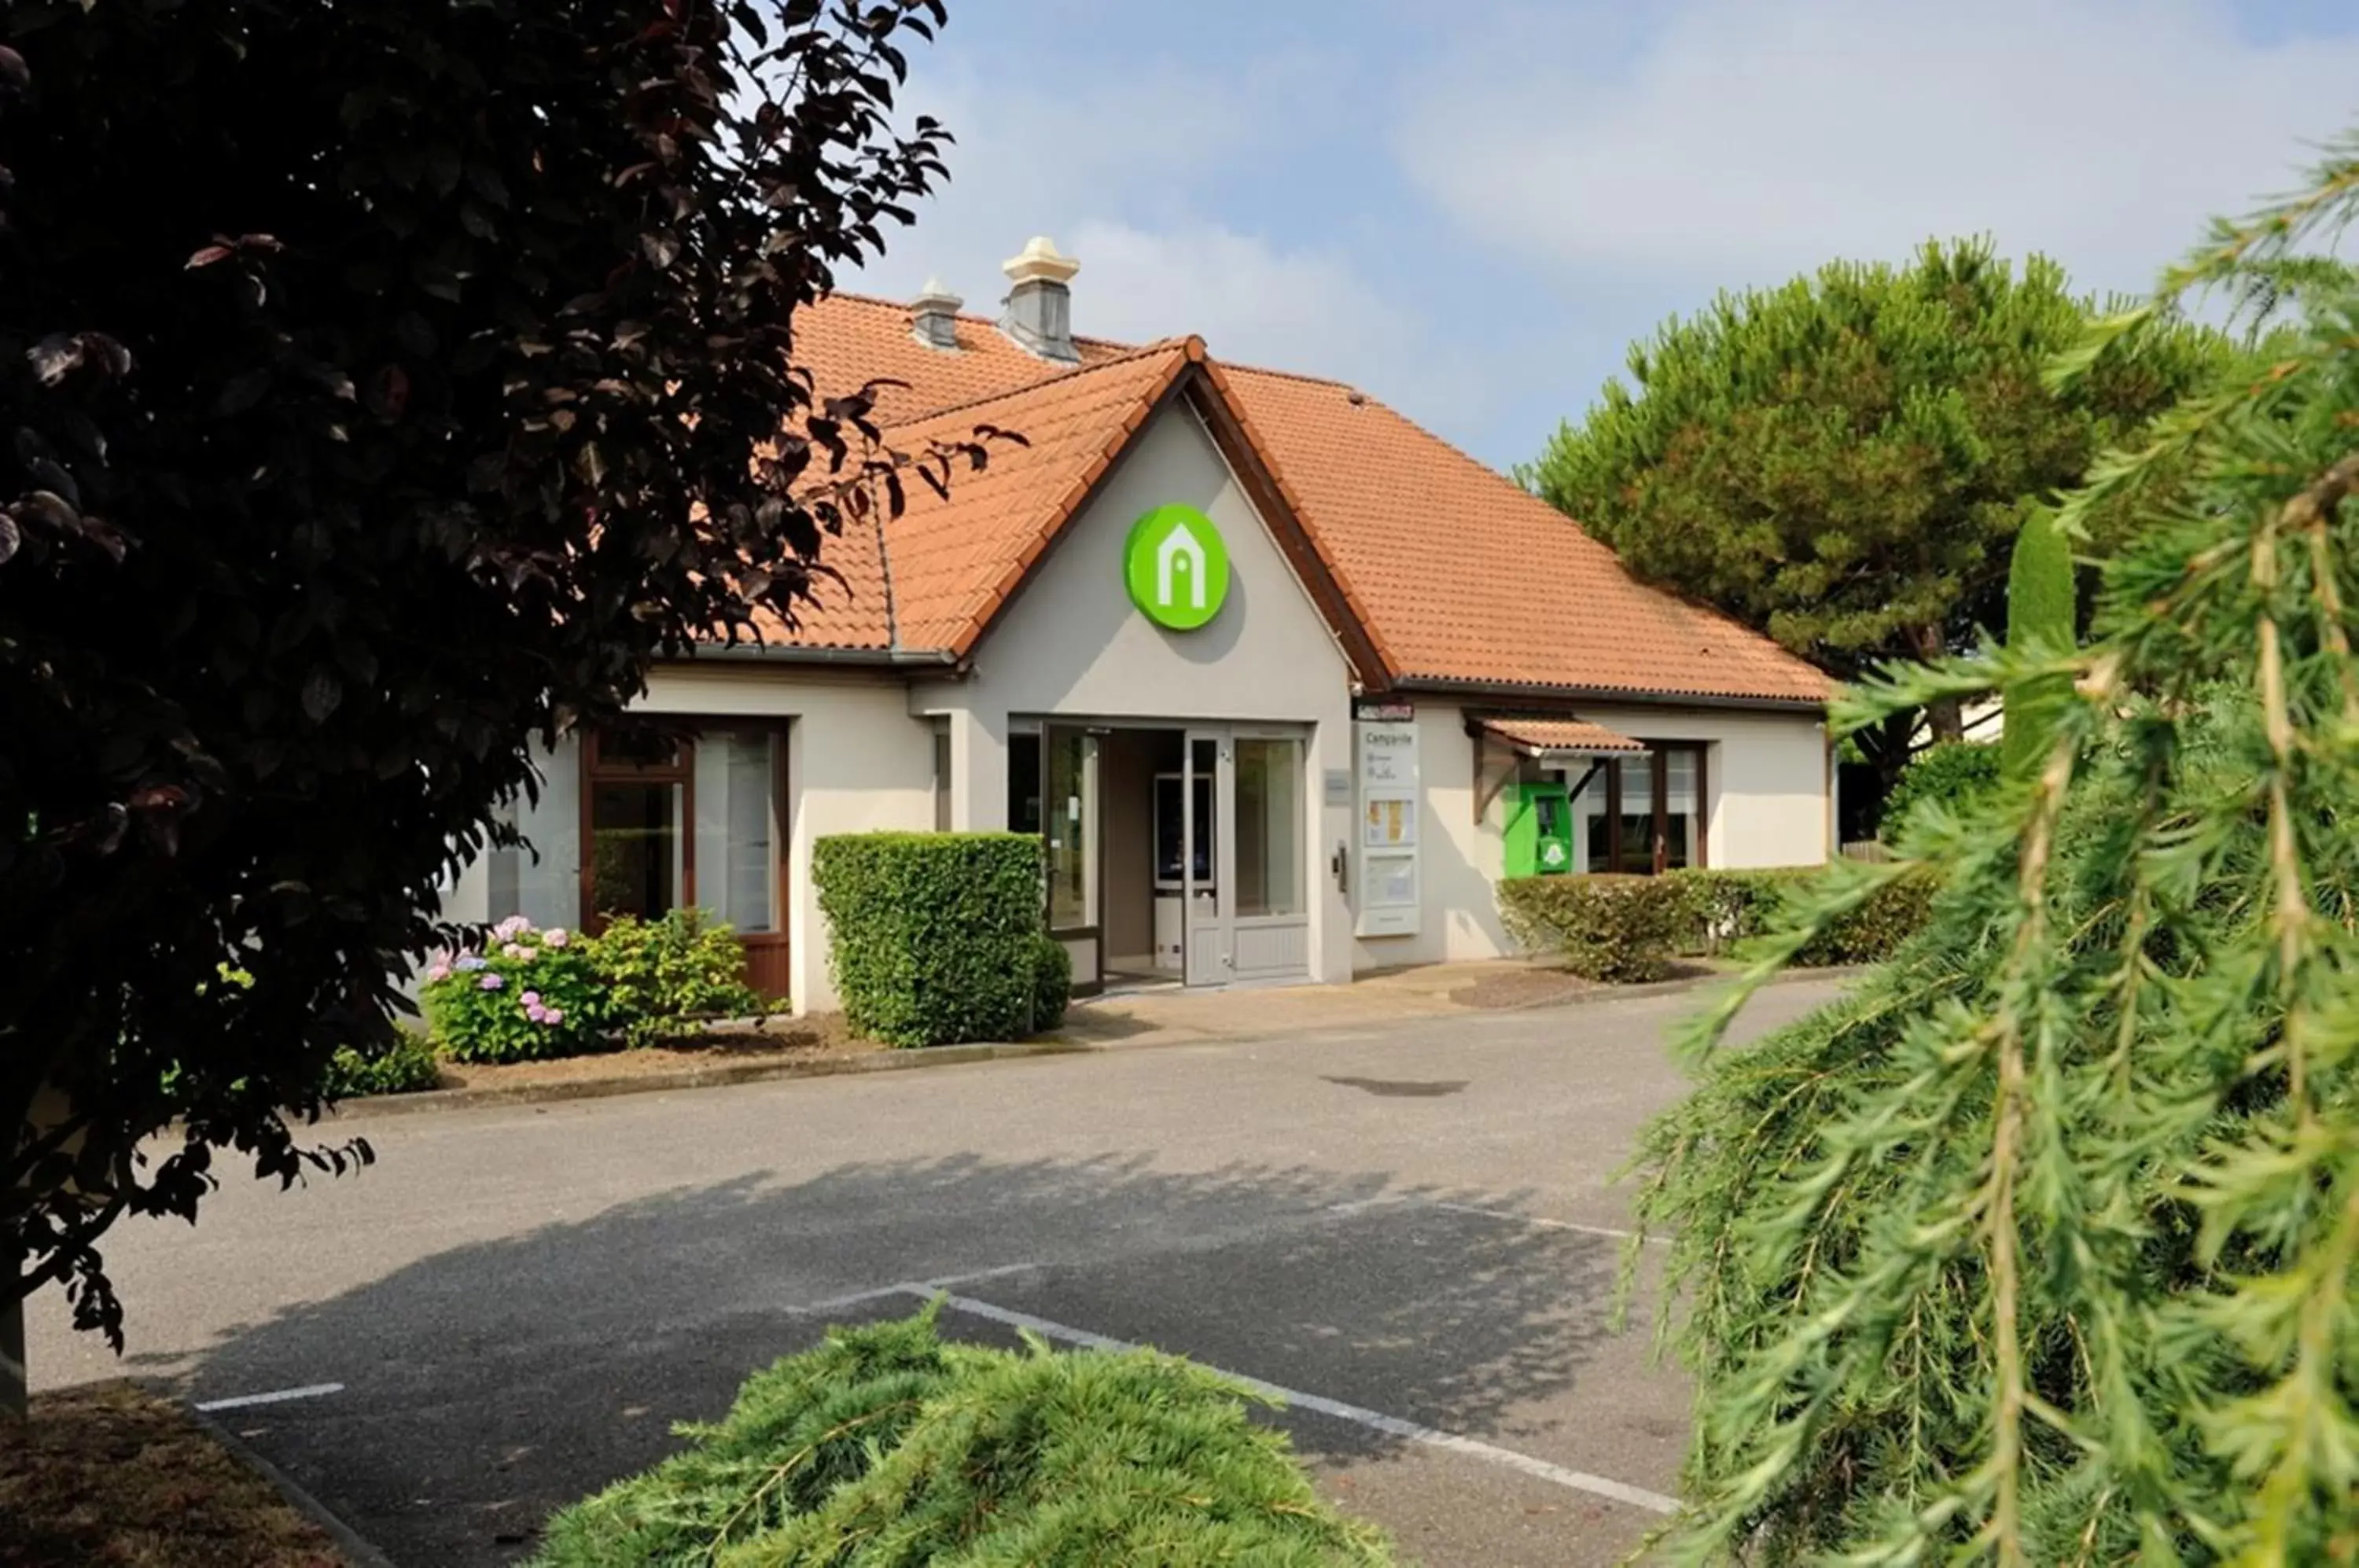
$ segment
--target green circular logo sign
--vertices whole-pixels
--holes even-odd
[[[1168,505],[1147,511],[1131,528],[1125,549],[1125,576],[1132,602],[1153,622],[1174,630],[1191,630],[1209,623],[1221,609],[1230,584],[1230,563],[1224,543],[1210,519],[1199,509],[1184,505]]]

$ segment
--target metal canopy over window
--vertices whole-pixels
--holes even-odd
[[[1599,725],[1567,715],[1498,715],[1470,718],[1466,725],[1475,746],[1474,817],[1479,825],[1500,793],[1544,762],[1597,762],[1621,756],[1644,756],[1647,745]]]
[[[1695,742],[1633,738],[1567,713],[1472,715],[1466,724],[1475,750],[1474,814],[1478,825],[1485,821],[1495,800],[1514,783],[1534,781],[1545,769],[1563,769],[1579,840],[1578,870],[1645,874],[1707,864],[1705,745]]]

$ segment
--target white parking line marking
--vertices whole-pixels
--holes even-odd
[[[940,1290],[951,1286],[1038,1270],[1041,1265],[1029,1262],[1019,1262],[930,1279],[919,1283],[928,1290]]]
[[[1449,1211],[1500,1220],[1622,1240],[1632,1239],[1634,1233],[1627,1230],[1528,1215],[1451,1202],[1434,1201],[1430,1206]],[[1652,1236],[1647,1238],[1650,1244],[1660,1244],[1666,1238]]]
[[[197,1403],[192,1408],[199,1411],[207,1412],[271,1404],[331,1395],[343,1391],[345,1386],[341,1383],[325,1383],[256,1394],[227,1398]]]
[[[1288,1407],[1310,1410],[1410,1441],[1508,1468],[1559,1486],[1596,1495],[1662,1515],[1678,1511],[1677,1500],[1661,1494],[1560,1465],[1505,1448],[1356,1406],[1296,1390],[1221,1368],[1208,1369],[1284,1401]],[[963,1296],[950,1295],[947,1303],[963,1312],[1071,1344],[1111,1351],[1137,1348],[1129,1343]],[[910,1294],[930,1297],[935,1292],[913,1284],[904,1288]]]

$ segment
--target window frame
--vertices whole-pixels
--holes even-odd
[[[1696,853],[1693,868],[1710,867],[1709,741],[1640,739],[1650,762],[1650,800],[1653,843],[1650,869],[1627,875],[1662,875],[1669,867],[1668,768],[1663,762],[1668,754],[1692,755],[1695,769]],[[1624,863],[1623,824],[1624,815],[1621,760],[1635,757],[1635,753],[1619,753],[1614,766],[1603,768],[1607,838],[1606,866],[1611,873]]]
[[[579,887],[580,926],[585,935],[597,935],[607,924],[604,912],[596,909],[594,895],[594,789],[601,783],[671,783],[679,786],[681,856],[680,908],[700,908],[696,856],[696,742],[710,734],[729,733],[764,737],[772,751],[769,806],[772,837],[771,932],[740,933],[748,942],[786,942],[790,927],[790,808],[788,791],[788,724],[718,716],[690,721],[680,735],[673,761],[651,764],[606,756],[602,730],[586,729],[580,748]]]

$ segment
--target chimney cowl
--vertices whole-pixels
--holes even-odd
[[[1079,260],[1060,254],[1049,236],[1034,236],[1020,254],[1002,266],[1011,284],[1001,329],[1021,347],[1040,357],[1066,364],[1079,364],[1080,356],[1071,329],[1071,281],[1081,267]]]
[[[911,303],[912,336],[928,347],[948,352],[957,352],[956,319],[965,301],[959,296],[950,291],[938,278],[929,277],[920,292]]]

